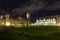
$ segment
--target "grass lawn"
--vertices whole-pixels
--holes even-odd
[[[60,27],[58,26],[38,26],[32,27],[34,26],[28,27],[7,27],[1,26],[0,29],[0,40],[60,40]]]

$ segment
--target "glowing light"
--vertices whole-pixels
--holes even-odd
[[[31,15],[27,12],[26,16],[27,18],[27,20],[30,16]]]
[[[60,23],[58,23],[57,26],[60,26]]]
[[[10,26],[11,25],[10,22],[6,22],[6,26]]]
[[[4,25],[4,22],[2,22],[2,25]]]

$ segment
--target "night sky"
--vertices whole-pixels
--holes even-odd
[[[20,15],[21,16],[25,16],[26,12],[29,11],[31,15],[31,20],[35,19],[41,16],[45,16],[56,15],[60,15],[60,0],[0,0],[0,16],[2,14],[3,15],[7,13],[8,13],[12,16],[16,16]]]

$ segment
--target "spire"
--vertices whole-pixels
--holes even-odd
[[[30,19],[30,15],[29,12],[27,12],[26,17],[28,19]]]

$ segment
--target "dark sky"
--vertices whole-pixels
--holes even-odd
[[[25,15],[26,12],[29,11],[31,15],[32,18],[40,17],[41,16],[54,15],[60,15],[60,0],[0,0],[0,14],[4,14],[8,13],[12,15]]]
[[[0,0],[0,9],[2,10],[6,10],[4,11],[8,10],[8,11],[12,10],[12,12],[16,12],[20,14],[21,13],[28,11],[32,12],[36,12],[43,9],[44,10],[53,10],[51,11],[56,10],[60,8],[60,0]]]

